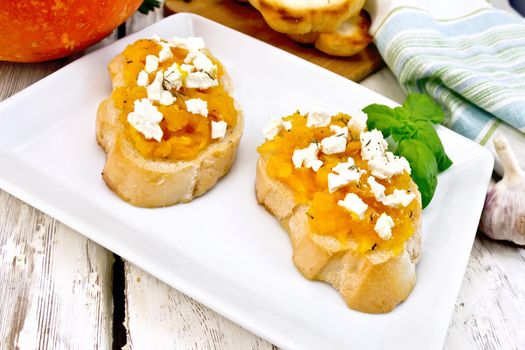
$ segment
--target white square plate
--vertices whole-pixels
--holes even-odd
[[[389,314],[371,315],[349,310],[338,293],[326,284],[307,281],[295,268],[291,260],[292,252],[288,236],[275,219],[256,203],[254,191],[256,148],[263,140],[261,129],[270,116],[283,116],[306,104],[320,103],[334,110],[352,112],[371,103],[395,104],[391,101],[348,80],[273,47],[198,16],[179,14],[165,19],[137,33],[81,58],[2,103],[0,107],[0,187],[59,220],[192,297],[275,344],[288,349],[417,349],[439,349],[442,344],[472,246],[493,162],[491,155],[482,147],[442,127],[439,133],[454,165],[440,177],[437,192],[430,206],[424,211],[423,254],[417,268],[418,282],[409,299]],[[235,164],[229,174],[210,192],[190,203],[159,209],[140,209],[123,202],[106,187],[100,175],[104,162],[104,153],[95,140],[95,117],[98,104],[111,92],[107,63],[129,43],[154,34],[162,36],[202,36],[210,49],[225,65],[233,79],[237,98],[246,114],[246,127]]]

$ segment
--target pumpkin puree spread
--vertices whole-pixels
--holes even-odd
[[[294,192],[296,203],[309,204],[308,217],[313,233],[335,236],[343,245],[351,240],[357,243],[357,251],[364,253],[374,250],[389,250],[398,255],[403,249],[404,243],[414,234],[417,220],[421,212],[421,205],[415,194],[409,190],[414,188],[409,173],[410,169],[404,158],[395,157],[389,152],[390,157],[405,164],[404,169],[389,177],[373,171],[364,157],[362,140],[372,134],[350,122],[352,118],[348,115],[340,113],[329,117],[325,125],[307,125],[310,115],[297,112],[273,123],[273,134],[270,127],[265,127],[266,142],[259,146],[258,151],[267,161],[267,175],[283,183]],[[311,162],[310,167],[300,164],[300,153],[309,147],[317,150],[318,164]],[[334,172],[341,167],[347,172],[347,179],[353,179],[339,184],[338,188],[329,188],[329,176],[338,177]],[[357,205],[355,211],[348,210],[342,203],[348,194],[359,202],[361,206]],[[402,204],[389,201],[394,190],[403,191],[406,201]],[[377,232],[383,232],[377,223],[380,217],[390,223],[388,235],[382,236]],[[333,148],[325,147],[338,136],[344,138],[340,152]],[[370,183],[384,186],[382,194],[374,192]],[[328,136],[333,138],[323,142]],[[367,140],[368,145],[374,140]]]
[[[152,159],[183,160],[192,160],[204,149],[215,140],[212,136],[212,124],[224,121],[229,129],[236,125],[237,117],[234,101],[220,82],[224,72],[221,65],[203,46],[193,45],[183,39],[176,40],[142,39],[128,46],[123,53],[123,75],[124,85],[114,89],[111,98],[116,106],[121,112],[120,116],[125,122],[127,135],[132,141],[137,151],[144,157]],[[136,101],[143,101],[154,106],[162,115],[161,121],[152,121],[142,115],[143,119],[139,120],[139,125],[156,128],[161,136],[156,140],[130,123],[130,116],[137,108]],[[186,103],[191,100],[196,101],[207,108],[206,112],[190,110]],[[191,73],[202,80],[202,76],[209,81],[198,81],[189,87],[186,80]],[[160,99],[154,97],[155,87],[149,92],[149,88],[157,82],[157,93],[168,94]],[[209,71],[200,69],[196,57],[208,63]],[[169,80],[170,76],[178,76],[178,81]],[[151,58],[150,66],[145,62]]]

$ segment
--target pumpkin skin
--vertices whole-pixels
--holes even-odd
[[[0,0],[0,60],[18,62],[39,62],[63,57],[82,50],[91,45],[103,39],[137,10],[143,0],[4,0]]]

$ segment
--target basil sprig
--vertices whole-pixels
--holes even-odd
[[[444,113],[437,103],[426,94],[411,93],[407,98],[402,106],[393,108],[378,104],[372,104],[362,109],[368,116],[367,126],[369,130],[376,129],[380,130],[385,138],[391,136],[397,145],[395,154],[406,158],[412,169],[411,176],[421,192],[423,208],[427,206],[434,195],[437,184],[437,174],[447,169],[452,165],[452,161],[447,155],[439,137],[433,126],[444,121]]]

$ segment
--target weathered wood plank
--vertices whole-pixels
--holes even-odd
[[[449,349],[525,349],[525,249],[506,243],[495,242],[479,234],[474,245],[458,300],[457,301],[444,348]]]
[[[111,346],[112,301],[111,290],[111,274],[112,254],[96,244],[81,236],[55,220],[0,190],[0,301],[0,348],[37,349],[78,349],[82,348],[105,349]]]
[[[126,316],[125,325],[127,330],[128,342],[126,349],[258,349],[274,349],[272,345],[225,318],[146,273],[132,264],[126,263],[125,275],[126,287]]]

